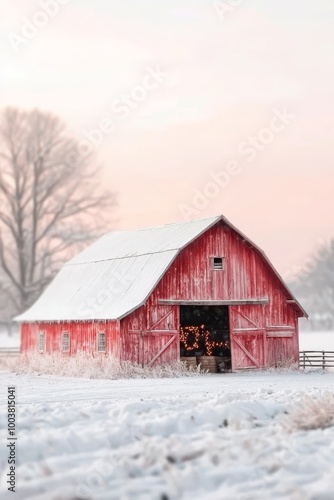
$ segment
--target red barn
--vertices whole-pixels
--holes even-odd
[[[27,311],[16,319],[21,322],[21,352],[62,353],[72,356],[79,351],[113,354],[118,358],[146,365],[157,363],[168,363],[183,357],[230,360],[233,370],[272,366],[298,359],[298,318],[308,316],[263,252],[224,217],[219,216],[213,218],[133,231],[115,232],[106,235],[65,265],[38,301]]]

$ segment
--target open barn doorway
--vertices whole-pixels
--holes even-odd
[[[230,371],[231,367],[230,333],[229,320],[229,310],[228,306],[215,306],[180,305],[180,357],[190,365],[195,366],[201,363],[202,368],[214,373]]]

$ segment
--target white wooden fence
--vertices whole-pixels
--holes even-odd
[[[18,347],[0,347],[0,358],[2,358],[6,357],[6,358],[10,357],[14,357],[19,356],[20,352],[20,348]]]
[[[301,351],[299,354],[299,367],[304,369],[313,367],[316,368],[321,368],[324,370],[327,368],[334,368],[334,352],[328,351]]]

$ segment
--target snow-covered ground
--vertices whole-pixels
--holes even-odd
[[[18,416],[18,481],[16,494],[6,492],[4,475],[1,484],[1,499],[44,500],[112,499],[164,500],[168,499],[249,500],[257,499],[332,500],[334,479],[334,427],[320,428],[330,424],[329,412],[334,406],[328,395],[334,391],[334,373],[263,373],[259,372],[170,379],[100,380],[27,376],[0,373],[0,428],[5,430],[7,420],[6,401],[7,385],[17,386]],[[6,471],[6,432],[2,430],[0,443],[1,471]],[[327,398],[327,406],[320,402],[313,406],[309,401]],[[314,430],[306,430],[312,418]]]

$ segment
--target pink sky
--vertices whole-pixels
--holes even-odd
[[[222,17],[216,14],[213,0],[170,0],[166,2],[143,0],[70,0],[16,52],[9,40],[9,33],[21,34],[26,19],[33,20],[41,9],[39,1],[17,0],[0,7],[1,106],[36,107],[59,114],[83,140],[82,131],[95,129],[105,117],[112,119],[116,128],[94,148],[97,161],[103,164],[103,184],[118,192],[117,228],[137,227],[183,220],[183,206],[193,207],[194,194],[205,190],[213,173],[221,172],[231,160],[238,161],[240,172],[192,217],[199,218],[222,213],[264,249],[282,274],[287,275],[322,241],[333,235],[333,197],[334,73],[333,69],[334,17],[334,0],[302,0],[271,2],[267,0],[245,1]],[[148,69],[158,66],[169,75],[123,120],[111,108],[113,103],[142,83]],[[250,161],[240,153],[240,145],[267,128],[276,110],[286,110],[295,117]]]

